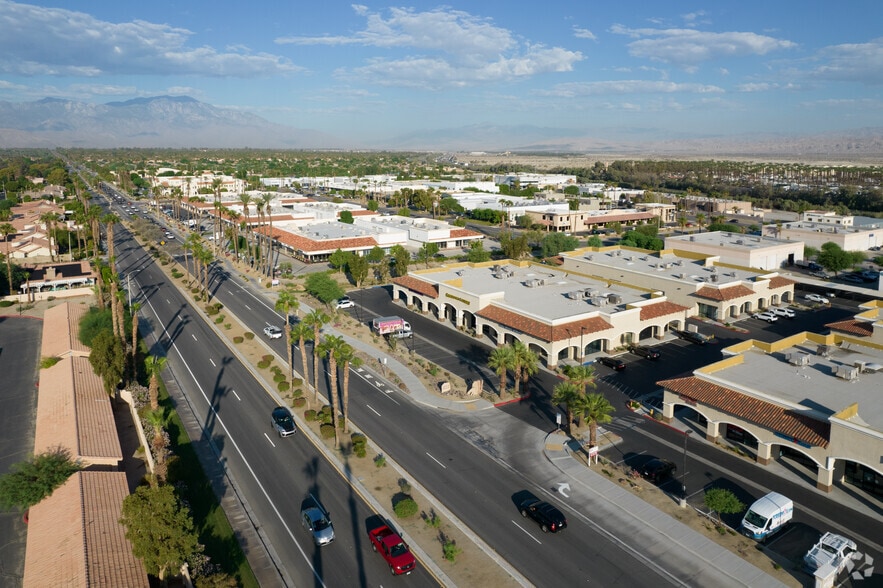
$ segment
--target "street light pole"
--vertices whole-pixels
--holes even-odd
[[[682,497],[680,507],[686,507],[687,503],[687,489],[686,484],[687,462],[687,441],[692,431],[688,430],[684,432],[684,444],[683,461],[682,484]]]

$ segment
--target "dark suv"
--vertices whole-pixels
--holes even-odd
[[[522,503],[520,507],[520,512],[523,517],[530,517],[539,524],[543,532],[557,532],[567,527],[567,521],[563,514],[557,508],[546,502],[535,499],[530,499]]]
[[[645,463],[639,470],[642,477],[654,483],[659,483],[673,477],[676,472],[676,467],[674,463],[668,460],[658,458],[654,458]]]
[[[671,330],[675,335],[683,339],[695,344],[704,345],[708,343],[708,337],[700,333],[686,330]]]
[[[642,346],[634,346],[629,350],[634,354],[648,359],[655,360],[660,358],[660,353],[656,350],[650,347]]]

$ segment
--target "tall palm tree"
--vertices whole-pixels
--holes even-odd
[[[520,396],[520,385],[523,381],[526,387],[530,377],[539,371],[539,367],[537,354],[530,350],[529,347],[519,340],[517,340],[513,343],[514,365],[514,392],[516,396]]]
[[[105,224],[107,236],[106,235],[108,250],[108,261],[112,272],[116,274],[115,265],[114,227],[120,220],[120,217],[113,213],[108,213],[101,218],[101,222]]]
[[[249,252],[249,257],[253,254],[251,246],[251,240],[249,237],[250,232],[249,230],[250,226],[249,215],[249,206],[251,202],[251,195],[244,193],[239,195],[239,199],[243,207],[243,215],[245,219],[245,231],[246,245]]]
[[[315,309],[305,317],[304,321],[313,328],[313,362],[314,372],[313,377],[314,399],[318,401],[318,385],[319,363],[319,355],[317,352],[317,347],[320,343],[320,329],[331,320],[329,316],[320,309]]]
[[[594,381],[595,375],[595,370],[593,365],[566,365],[562,370],[566,378],[577,386],[581,393],[585,393],[587,386],[593,388],[597,387]]]
[[[314,335],[313,326],[303,319],[293,327],[291,333],[291,337],[298,339],[298,346],[301,354],[303,374],[303,381],[309,386],[309,381],[307,357],[305,345],[305,340],[312,340]]]
[[[96,290],[99,307],[102,311],[106,306],[104,295],[104,286],[101,266],[99,262],[100,244],[100,234],[99,225],[102,214],[102,209],[96,205],[91,205],[87,210],[87,216],[90,223],[93,241],[93,266],[96,272]]]
[[[275,309],[283,313],[285,325],[284,324],[285,339],[287,343],[287,354],[289,369],[289,380],[293,379],[294,366],[293,365],[293,350],[292,331],[290,315],[293,310],[295,311],[299,308],[300,303],[292,292],[285,290],[280,292],[275,305]]]
[[[214,229],[215,237],[215,252],[217,256],[220,235],[221,231],[221,217],[220,213],[221,203],[221,190],[222,182],[221,178],[214,178],[212,181],[212,188],[214,196],[214,204],[215,214],[214,223],[215,231]]]
[[[318,346],[318,351],[323,355],[327,355],[330,378],[330,391],[332,411],[332,417],[335,434],[335,444],[340,447],[339,421],[338,417],[340,409],[338,386],[337,367],[338,359],[343,350],[343,346],[347,345],[341,337],[334,335],[327,335]]]
[[[204,282],[203,283],[203,293],[206,299],[206,302],[209,302],[211,298],[211,294],[209,288],[209,272],[211,263],[215,260],[215,257],[211,250],[203,247],[199,253],[199,258],[203,271]]]
[[[339,352],[339,362],[341,363],[343,376],[342,389],[342,414],[344,419],[345,433],[349,432],[348,410],[350,371],[350,368],[356,369],[360,367],[363,363],[362,359],[355,355],[355,349],[350,345],[344,342]]]
[[[262,228],[264,215],[264,206],[262,200],[255,200],[254,203],[256,209],[256,213],[258,217],[257,224],[254,231],[255,245],[254,258],[255,262],[253,266],[259,273],[262,272],[263,256],[263,232]]]
[[[706,224],[706,215],[703,213],[697,213],[695,219],[696,223],[699,228],[699,231],[701,234],[703,226]]]
[[[49,243],[50,257],[51,261],[55,262],[58,246],[54,236],[54,232],[55,226],[58,220],[58,214],[54,212],[46,212],[40,215],[39,219],[44,225]]]
[[[271,275],[273,263],[272,264],[273,254],[273,246],[274,240],[273,235],[272,212],[271,202],[273,199],[273,194],[269,193],[263,193],[261,197],[266,209],[269,228],[267,234],[267,255],[265,268],[265,272],[267,275]]]
[[[141,307],[141,303],[137,302],[133,302],[130,307],[132,322],[131,356],[131,381],[136,381],[138,376],[137,371],[137,349],[138,327],[138,313]]]
[[[591,446],[597,446],[597,431],[598,425],[608,423],[612,421],[612,413],[616,411],[612,404],[601,393],[591,393],[583,397],[574,408],[581,418],[587,420],[589,424],[590,436],[589,442]]]
[[[566,428],[569,431],[573,421],[574,410],[579,406],[581,401],[585,396],[578,386],[570,381],[564,381],[555,386],[553,390],[552,400],[553,404],[557,405],[564,404],[567,418]]]
[[[6,260],[8,284],[9,284],[9,294],[13,295],[13,286],[10,257],[11,259],[11,253],[9,245],[9,236],[18,232],[11,223],[5,222],[7,223],[0,224],[0,232],[3,236],[6,244],[6,254],[5,256]]]
[[[150,355],[145,360],[145,367],[150,375],[149,386],[149,403],[151,410],[157,410],[159,406],[158,402],[159,382],[160,375],[167,363],[167,357],[159,356]]]
[[[488,366],[495,371],[500,378],[500,387],[499,394],[501,397],[505,394],[508,370],[514,367],[515,363],[515,357],[513,347],[506,345],[494,349],[489,356],[488,361]]]
[[[154,432],[153,439],[151,443],[155,460],[155,468],[154,472],[158,483],[165,479],[166,469],[167,446],[164,433],[164,428],[167,422],[166,410],[157,408],[146,413],[144,418],[152,427]]]

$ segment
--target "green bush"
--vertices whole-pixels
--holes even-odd
[[[303,384],[303,380],[300,378],[294,378],[292,381],[292,385],[298,387],[302,385]]]
[[[394,506],[394,512],[398,518],[408,518],[414,516],[419,510],[416,502],[411,496],[404,496],[397,500]]]
[[[239,344],[243,343],[244,339],[242,336],[234,336],[233,340],[235,344]]]
[[[303,390],[300,388],[296,388],[291,392],[291,396],[294,398],[299,398],[303,396]],[[292,386],[298,385],[295,382],[296,380],[292,382]]]
[[[306,405],[306,399],[302,397],[297,397],[292,400],[292,406],[295,408],[301,408]]]
[[[332,424],[332,413],[331,406],[326,405],[322,408],[317,416],[318,420],[323,423]]]
[[[273,361],[274,357],[272,354],[266,354],[262,356],[262,360],[268,362],[268,363]]]
[[[41,369],[46,369],[52,367],[60,361],[59,357],[52,356],[50,357],[45,357],[41,359],[40,366]]]
[[[363,458],[367,456],[367,438],[364,434],[358,433],[354,433],[351,435],[352,447],[353,453],[358,457]]]
[[[320,434],[322,438],[327,439],[334,438],[335,434],[334,426],[330,423],[325,423],[320,426]]]
[[[6,308],[12,306],[14,303],[14,301],[8,300],[4,300],[0,301],[0,307]]]
[[[304,419],[309,422],[317,420],[317,412],[313,409],[309,409],[304,412]],[[294,399],[297,400],[306,400],[304,399]]]
[[[222,324],[225,319],[226,318],[222,315],[219,316],[215,318],[215,324]]]
[[[251,340],[255,337],[254,333],[250,332],[245,332],[244,335],[245,339]]]
[[[277,388],[279,392],[285,392],[289,390],[290,386],[288,382],[283,380],[277,383]]]
[[[281,367],[277,365],[273,365],[271,369],[271,371],[275,374],[280,374],[282,373],[282,369]],[[267,359],[267,356],[264,356],[263,359]]]
[[[381,468],[386,466],[386,459],[384,455],[380,454],[381,455],[377,455],[374,459],[374,463],[377,468]]]
[[[276,371],[273,377],[274,382],[278,383],[277,384],[281,382],[286,381],[286,375],[277,371]]]
[[[257,367],[260,369],[265,369],[269,366],[269,362],[264,360],[262,360],[257,363]]]
[[[447,561],[454,562],[456,558],[456,556],[462,552],[462,549],[459,548],[454,541],[450,540],[446,540],[443,546],[444,557]]]

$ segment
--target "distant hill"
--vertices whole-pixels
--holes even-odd
[[[21,103],[0,101],[0,148],[20,147],[171,148],[364,149],[388,150],[517,152],[526,153],[567,153],[603,157],[783,160],[814,162],[846,162],[879,165],[883,160],[883,128],[869,128],[810,135],[763,134],[732,136],[713,136],[677,135],[659,129],[609,128],[591,131],[526,125],[502,125],[480,124],[454,128],[425,129],[387,138],[378,138],[368,146],[329,135],[317,130],[295,128],[270,122],[259,116],[233,109],[217,107],[186,96],[159,96],[98,104],[51,98]]]
[[[340,140],[317,131],[277,125],[258,116],[231,109],[219,108],[185,96],[160,96],[97,104],[50,98],[22,103],[0,101],[0,147],[93,147],[97,148],[148,147],[186,148],[190,147],[303,149],[341,147]]]

